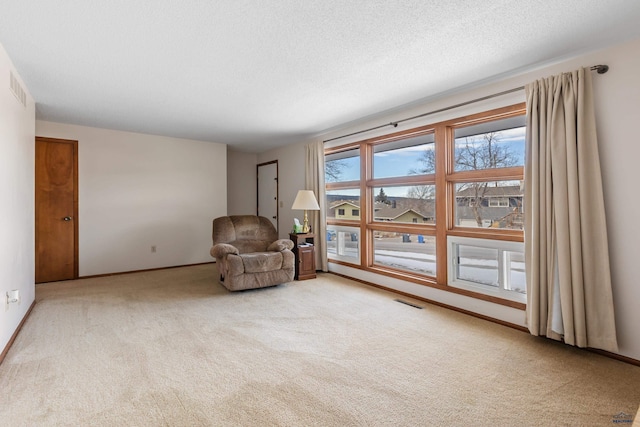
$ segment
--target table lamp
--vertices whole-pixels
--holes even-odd
[[[304,210],[304,219],[302,231],[303,233],[307,233],[310,231],[307,212],[309,210],[320,210],[318,203],[312,190],[299,190],[292,206],[292,210]]]

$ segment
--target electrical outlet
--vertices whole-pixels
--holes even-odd
[[[152,253],[156,253],[157,252],[157,248],[156,245],[152,245],[154,246],[151,246],[151,251]]]
[[[7,292],[6,291],[5,304],[5,310],[6,312],[9,308],[9,304],[14,303],[18,303],[18,305],[20,304],[21,300],[19,292],[19,290],[12,290]]]

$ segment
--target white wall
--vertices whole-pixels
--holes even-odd
[[[228,193],[227,198],[227,209],[228,215],[238,215],[251,214],[255,215],[257,211],[257,180],[256,175],[257,155],[254,153],[245,153],[229,149],[227,152],[227,180],[228,184],[227,189]]]
[[[221,144],[47,122],[36,121],[36,132],[38,136],[78,140],[79,192],[79,275],[84,276],[214,261],[209,254],[211,243],[211,220],[218,216],[226,215],[227,203],[226,145]],[[152,253],[151,246],[156,246],[158,252]]]
[[[321,139],[327,139],[467,101],[521,86],[536,79],[590,65],[605,64],[610,65],[610,71],[603,75],[593,74],[596,104],[596,113],[605,196],[607,206],[609,243],[611,259],[614,299],[620,354],[640,361],[640,292],[637,254],[640,240],[640,227],[635,219],[640,217],[640,198],[635,196],[640,178],[638,163],[640,152],[636,128],[640,112],[640,83],[637,77],[640,69],[640,40],[631,42],[532,69],[514,76],[458,90],[439,98],[417,103],[323,135]],[[524,312],[482,301],[330,263],[330,270],[343,273],[388,287],[420,296],[519,325],[524,325]],[[524,101],[524,91],[511,94],[401,124],[395,129],[390,127],[361,135],[342,139],[331,144],[336,145],[358,140],[508,105]],[[289,168],[281,167],[281,181],[286,190],[280,193],[293,200],[295,189],[304,186],[304,143],[263,153],[258,158],[259,163],[276,158]],[[283,210],[282,224],[286,224]]]
[[[638,78],[640,70],[640,40],[589,56],[592,60],[607,64],[611,67],[607,74],[595,77],[595,93],[598,134],[607,218],[607,225],[618,336],[621,354],[640,360],[640,285],[640,270],[637,266],[640,241],[640,227],[636,219],[640,217],[640,198],[636,197],[640,180],[640,169],[637,164],[640,157],[640,149],[637,126],[640,115],[640,82]]]
[[[27,95],[27,105],[26,109],[14,96],[9,89],[9,74],[11,70],[16,78],[20,78],[1,44],[0,47],[0,276],[0,354],[4,349],[35,298],[34,273],[34,212],[35,104],[22,80],[21,84]],[[10,304],[9,309],[5,311],[4,297],[9,290],[19,290],[21,298],[20,304]]]

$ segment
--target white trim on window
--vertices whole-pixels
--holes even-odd
[[[327,236],[324,237],[327,239],[327,255],[329,259],[338,260],[355,264],[360,264],[360,227],[351,227],[327,225]]]
[[[516,286],[512,281],[512,273],[521,274],[524,282],[524,262],[521,263],[512,259],[513,255],[522,256],[524,252],[524,242],[517,242],[452,236],[448,236],[447,241],[448,248],[447,252],[448,276],[448,285],[454,287],[519,302],[526,303],[526,294],[515,290]],[[459,246],[482,249],[491,249],[496,251],[495,266],[497,273],[497,280],[492,283],[481,283],[481,278],[475,281],[460,277],[460,261]],[[478,259],[478,269],[491,269],[491,259]],[[513,263],[523,267],[517,270],[512,268]]]
[[[505,197],[493,197],[489,198],[489,204],[488,202],[489,207],[509,207],[509,198]]]

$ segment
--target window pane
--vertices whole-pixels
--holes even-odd
[[[525,137],[525,115],[511,118],[455,129],[455,171],[491,169],[524,165]]]
[[[524,294],[526,294],[526,282],[525,271],[524,254],[518,252],[506,251],[506,260],[508,275],[508,280],[506,285],[506,289]]]
[[[524,243],[518,242],[448,236],[447,262],[449,270],[448,279],[448,284],[455,287],[520,302],[526,302],[526,282],[524,264]]]
[[[497,249],[466,245],[456,245],[457,251],[457,278],[478,284],[495,287],[499,287],[498,253]]]
[[[482,182],[460,183],[455,186],[455,195],[456,199],[454,216],[456,226],[463,227],[513,229],[523,230],[524,217],[524,190],[523,181],[494,181],[490,182]]]
[[[330,190],[326,191],[327,208],[327,218],[353,220],[360,220],[360,193],[359,189],[344,189],[342,190]]]
[[[378,231],[374,231],[374,264],[392,267],[398,269],[416,273],[420,273],[435,277],[436,271],[435,237],[422,235]]]
[[[353,149],[347,151],[325,155],[325,179],[326,183],[352,181],[356,181],[360,179],[360,160],[359,149]]]
[[[359,250],[360,232],[359,228],[353,227],[339,227],[327,226],[327,253],[329,258],[344,260],[344,261],[358,263],[360,258]]]
[[[374,146],[373,170],[373,178],[399,177],[420,174],[428,174],[435,173],[435,163],[434,134],[419,136],[377,145]]]
[[[417,186],[389,187],[374,187],[374,220],[402,223],[435,224],[435,185],[419,185]]]

